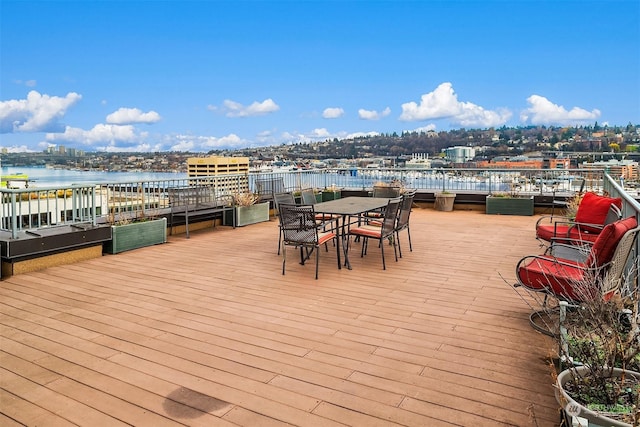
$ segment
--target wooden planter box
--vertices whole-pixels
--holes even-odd
[[[167,222],[166,218],[161,218],[148,221],[136,222],[123,225],[112,225],[112,240],[104,243],[104,252],[114,254],[125,251],[167,242],[166,241],[167,229]]]
[[[243,226],[253,224],[260,222],[269,221],[269,202],[262,202],[264,203],[259,203],[249,206],[235,206],[236,226]]]
[[[534,201],[533,196],[519,197],[497,197],[488,195],[486,198],[486,214],[517,215],[530,216],[534,214]]]
[[[341,191],[339,190],[337,191],[322,191],[321,196],[322,194],[322,201],[328,201],[338,199],[342,198],[341,197]]]

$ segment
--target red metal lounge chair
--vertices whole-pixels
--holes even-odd
[[[630,217],[605,226],[592,245],[588,245],[589,251],[582,259],[578,257],[564,258],[554,255],[554,245],[542,255],[528,256],[521,259],[516,266],[517,286],[522,286],[532,291],[543,292],[560,300],[572,302],[580,302],[599,294],[608,299],[617,290],[621,283],[625,266],[637,234],[640,229],[635,217]],[[599,286],[606,286],[606,289],[600,289]]]
[[[613,198],[599,195],[590,192],[585,194],[577,210],[575,219],[565,217],[551,216],[545,216],[540,218],[536,224],[536,239],[546,242],[562,242],[566,243],[575,242],[594,242],[604,226],[621,218],[621,212],[622,200],[619,198]]]

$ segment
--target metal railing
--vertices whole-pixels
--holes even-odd
[[[462,193],[492,194],[498,192],[517,192],[523,194],[560,195],[568,197],[580,189],[587,191],[602,191],[606,182],[618,187],[610,191],[625,191],[611,179],[605,180],[604,170],[462,169],[413,169],[355,168],[351,169],[325,169],[225,175],[125,182],[73,185],[54,187],[34,187],[22,189],[0,189],[2,200],[0,231],[9,232],[16,239],[18,231],[78,223],[96,224],[114,221],[124,217],[135,218],[159,216],[170,212],[168,189],[192,186],[212,186],[217,194],[221,196],[256,190],[256,180],[283,178],[284,187],[290,192],[306,188],[369,191],[376,184],[382,182],[394,182],[421,192],[448,191]],[[640,209],[629,202],[629,209]]]

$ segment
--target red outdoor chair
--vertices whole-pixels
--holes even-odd
[[[541,292],[563,301],[578,302],[601,295],[606,299],[610,298],[617,290],[621,284],[625,267],[630,254],[637,234],[640,229],[635,217],[630,217],[605,226],[591,246],[587,244],[584,256],[562,258],[558,254],[564,252],[556,247],[562,244],[553,244],[544,254],[524,257],[518,263],[516,267],[517,286],[522,286],[530,291]],[[574,252],[580,252],[582,248],[574,247]],[[606,285],[605,289],[597,288]]]
[[[587,242],[594,242],[599,234],[606,225],[620,219],[622,215],[620,210],[622,205],[622,199],[603,196],[588,191],[584,196],[577,210],[575,219],[556,216],[543,216],[536,222],[536,239],[546,242],[578,243]]]

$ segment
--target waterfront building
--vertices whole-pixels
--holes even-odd
[[[627,159],[623,160],[610,159],[605,161],[598,161],[589,163],[585,162],[579,165],[579,169],[603,169],[612,176],[624,179],[626,181],[637,181],[639,177],[639,164],[635,161]]]
[[[458,146],[450,147],[443,150],[444,151],[446,160],[452,163],[463,163],[467,162],[471,160],[475,157],[476,153],[474,148],[470,147]]]
[[[219,194],[240,193],[249,191],[249,173],[250,161],[248,157],[233,157],[210,156],[206,157],[192,157],[187,159],[187,173],[189,178],[201,178],[211,176],[215,176],[215,189]],[[230,179],[221,179],[220,176],[228,175]],[[199,179],[198,184],[206,183],[206,180]]]
[[[249,173],[249,157],[233,157],[211,156],[208,157],[192,157],[187,159],[187,171],[189,177],[200,177],[225,174],[234,174]]]

